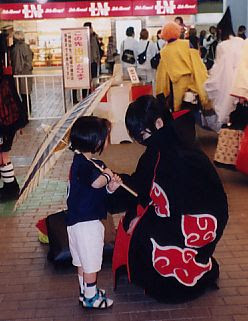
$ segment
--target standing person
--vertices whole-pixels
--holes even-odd
[[[33,57],[33,53],[29,46],[25,43],[25,39],[23,31],[15,31],[13,37],[13,41],[14,43],[11,49],[11,62],[13,70],[13,75],[32,75],[33,66],[32,65]],[[32,111],[31,101],[32,83],[32,77],[26,78],[19,78],[18,82],[19,86],[19,92],[21,95],[22,101],[25,107],[27,115]]]
[[[237,99],[230,96],[237,68],[240,61],[244,40],[239,37],[235,37],[232,24],[230,8],[228,7],[223,17],[217,26],[218,33],[220,36],[221,43],[217,45],[216,59],[209,76],[205,84],[205,88],[211,101],[218,118],[219,128],[223,124],[229,123],[229,115],[236,107]]]
[[[129,77],[127,69],[129,67],[137,67],[137,62],[136,64],[138,52],[138,43],[136,39],[134,39],[135,34],[134,29],[133,27],[128,27],[126,30],[126,34],[127,38],[126,39],[122,41],[120,49],[120,57],[122,66],[123,74],[124,79],[129,79]]]
[[[123,174],[123,182],[139,194],[137,198],[133,198],[121,189],[110,195],[108,204],[112,212],[127,210],[126,214],[118,229],[113,258],[113,272],[123,265],[126,265],[130,281],[142,287],[146,293],[161,302],[170,303],[184,302],[199,297],[208,289],[217,289],[217,282],[219,275],[219,265],[213,256],[217,244],[221,238],[228,219],[228,211],[227,198],[221,182],[212,164],[205,154],[199,150],[186,147],[179,139],[174,129],[174,122],[169,120],[166,116],[164,106],[159,104],[158,100],[152,96],[142,96],[129,105],[126,113],[125,122],[130,136],[139,143],[147,147],[140,158],[135,171],[131,176]]]
[[[166,41],[165,40],[161,38],[161,31],[162,31],[160,28],[157,32],[157,44],[158,52],[166,45]]]
[[[240,25],[238,28],[238,31],[237,36],[240,37],[245,40],[246,38],[246,27],[244,25]]]
[[[107,56],[106,60],[107,64],[110,74],[113,74],[113,72],[115,61],[115,56],[117,55],[117,51],[115,46],[114,45],[114,40],[113,36],[109,36],[109,40],[107,48]]]
[[[155,46],[156,52],[155,54],[150,61],[151,62],[151,66],[153,69],[157,69],[158,66],[160,61],[161,56],[160,55],[160,50],[166,45],[166,41],[165,40],[161,38],[161,30],[160,28],[157,32],[157,40]]]
[[[109,138],[111,125],[108,120],[92,116],[86,116],[78,119],[72,127],[70,137],[70,149],[75,152],[70,172],[70,179],[69,183],[67,204],[68,206],[67,227],[70,251],[72,256],[72,264],[78,268],[78,274],[80,289],[79,300],[84,308],[90,308],[104,309],[112,306],[113,300],[106,297],[105,291],[97,288],[97,272],[101,271],[104,240],[104,227],[100,220],[106,218],[107,214],[106,205],[106,199],[107,193],[112,193],[119,187],[121,182],[120,178],[104,165],[101,161],[91,160],[92,154],[101,153],[107,146]],[[94,164],[94,162],[104,168],[102,173]]]
[[[97,33],[96,35],[97,41],[98,41],[99,51],[100,56],[99,69],[99,73],[101,74],[102,72],[101,67],[102,59],[104,56],[105,52],[104,48],[105,46],[103,42],[103,38],[102,37],[98,37]]]
[[[85,22],[83,26],[85,27],[89,27],[90,33],[90,51],[91,55],[90,59],[91,67],[91,75],[92,79],[96,78],[98,76],[100,63],[100,54],[99,45],[98,41],[97,36],[93,29],[92,24],[91,22]]]
[[[178,24],[181,28],[180,39],[184,39],[185,38],[185,34],[187,30],[187,28],[184,23],[183,18],[181,16],[177,16],[174,20],[174,22]]]
[[[15,177],[14,168],[9,155],[15,135],[18,129],[23,128],[27,124],[28,120],[26,113],[24,111],[24,107],[22,103],[16,90],[15,84],[14,80],[12,76],[3,74],[3,65],[0,61],[0,171],[1,179],[3,182],[3,186],[0,190],[0,202],[4,202],[17,199],[19,194],[19,186]]]
[[[210,34],[206,36],[206,37],[203,41],[203,45],[207,52],[204,59],[204,63],[209,71],[212,67],[213,66],[216,55],[216,48],[218,43],[217,36],[217,30],[215,26],[211,26],[209,29]]]
[[[199,38],[197,36],[197,31],[195,27],[193,26],[192,26],[189,28],[188,39],[190,43],[191,48],[193,48],[197,50],[199,50],[200,47],[199,42]]]
[[[173,102],[170,107],[175,111],[178,111],[184,108],[183,103],[186,92],[191,92],[192,100],[193,105],[195,98],[192,97],[198,94],[201,105],[205,108],[208,108],[208,98],[204,88],[204,84],[208,77],[206,68],[203,63],[200,57],[199,52],[191,48],[188,40],[179,39],[180,37],[181,29],[179,25],[174,22],[169,22],[164,27],[162,31],[162,38],[168,41],[167,45],[160,51],[161,57],[156,76],[156,95],[162,94],[166,97],[173,95]],[[196,108],[197,106],[192,105],[192,108]]]
[[[141,80],[148,82],[153,82],[155,77],[155,71],[151,66],[151,61],[152,57],[154,57],[156,53],[156,49],[154,43],[147,38],[149,38],[149,34],[147,30],[148,29],[142,29],[140,33],[140,39],[138,45],[138,54],[137,69],[137,73]],[[139,60],[139,55],[143,56],[142,55],[146,50],[146,59],[144,62]]]
[[[207,49],[205,48],[203,44],[204,40],[206,37],[206,30],[202,30],[200,31],[199,42],[199,46],[202,60],[203,58],[204,60],[204,56],[205,57],[207,53]]]

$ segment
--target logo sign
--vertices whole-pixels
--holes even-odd
[[[90,88],[90,78],[89,45],[90,39],[89,28],[84,27],[80,28],[74,28],[62,29],[62,36],[63,70],[64,84],[65,88]]]
[[[119,0],[111,0],[109,1],[93,1],[58,2],[36,3],[26,3],[0,4],[0,20],[16,20],[39,19],[45,19],[73,17],[73,18],[82,17],[109,17],[132,16],[143,16],[166,15],[172,15],[197,14],[197,0],[130,0],[121,1]]]
[[[142,15],[146,16],[151,15],[149,16],[160,15],[177,15],[192,14],[196,14],[197,12],[197,1],[195,0],[184,0],[186,1],[178,0],[156,0],[158,1],[150,0],[145,1],[139,0],[134,0],[133,3],[133,15],[137,16]]]

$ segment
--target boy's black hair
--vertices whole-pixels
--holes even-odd
[[[163,121],[165,123],[171,119],[170,115],[168,115],[168,111],[166,111],[166,107],[156,98],[151,95],[145,95],[140,97],[129,105],[126,113],[125,120],[126,127],[129,133],[130,137],[142,144],[144,143],[143,138],[141,132],[147,129],[152,133],[156,131],[155,121],[160,117]]]
[[[130,37],[134,35],[134,28],[132,27],[128,27],[126,30],[126,36],[129,36]]]
[[[105,142],[109,137],[111,127],[111,123],[106,119],[93,116],[85,116],[78,118],[72,127],[70,135],[70,149],[74,151],[77,150],[80,152],[84,153],[88,152],[101,154],[104,148]]]

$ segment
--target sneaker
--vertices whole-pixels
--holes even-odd
[[[94,297],[90,298],[88,298],[84,297],[82,302],[81,303],[83,308],[92,309],[105,309],[111,307],[113,304],[113,300],[107,298],[105,294],[103,295],[101,291],[99,290],[97,290],[97,292]]]

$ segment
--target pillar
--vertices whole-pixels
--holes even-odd
[[[248,31],[248,1],[246,0],[223,0],[224,10],[225,12],[226,7],[229,6],[230,6],[232,16],[233,26],[235,33],[237,33],[238,27],[241,25],[245,25]]]

